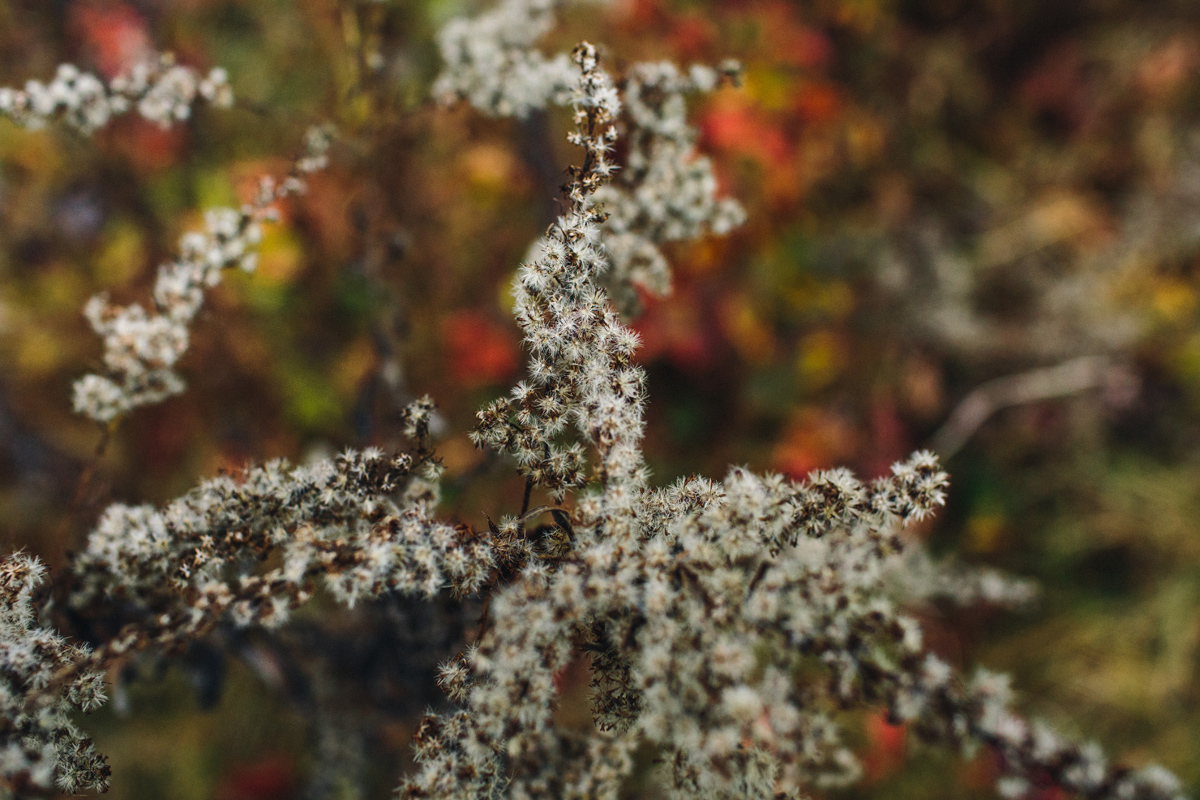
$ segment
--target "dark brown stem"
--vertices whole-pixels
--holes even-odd
[[[533,485],[533,481],[531,477],[527,477],[525,483],[522,503],[520,511],[518,515],[518,536],[524,536],[524,523],[529,507]]]

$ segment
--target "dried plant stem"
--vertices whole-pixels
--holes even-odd
[[[1102,387],[1112,373],[1113,367],[1111,360],[1103,356],[1083,356],[1052,366],[1033,370],[992,380],[972,390],[930,440],[930,448],[944,459],[949,459],[959,451],[971,437],[992,415],[1005,408],[1067,396]]]

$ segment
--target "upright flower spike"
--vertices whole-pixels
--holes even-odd
[[[305,151],[283,182],[262,178],[255,200],[239,209],[217,208],[205,212],[205,230],[186,233],[181,239],[177,260],[160,266],[154,287],[152,311],[137,303],[122,307],[112,306],[104,294],[92,297],[83,310],[94,331],[103,337],[105,374],[89,374],[75,382],[73,389],[74,411],[106,424],[140,406],[155,404],[184,391],[185,384],[174,368],[189,346],[189,326],[201,307],[207,290],[221,282],[222,271],[236,266],[251,272],[255,268],[263,223],[274,219],[274,203],[305,190],[304,177],[325,167],[331,134],[327,126],[316,126],[306,134]]]
[[[608,265],[602,245],[601,227],[604,220],[592,197],[616,170],[609,157],[617,133],[614,123],[620,112],[620,98],[609,76],[599,68],[595,47],[584,43],[573,54],[581,76],[572,94],[575,128],[568,139],[584,151],[582,165],[571,169],[572,180],[565,191],[571,207],[549,229],[537,251],[541,256],[521,266],[514,284],[515,314],[531,356],[529,380],[514,388],[509,398],[499,400],[480,412],[475,441],[511,454],[529,479],[560,497],[587,481],[583,452],[578,443],[562,445],[554,440],[569,423],[599,452],[598,477],[603,481],[643,480],[639,443],[642,429],[641,406],[645,376],[631,361],[638,340],[635,334],[623,326],[597,281]]]
[[[718,184],[711,162],[696,151],[697,130],[687,122],[685,95],[713,90],[724,81],[735,81],[740,68],[732,63],[717,69],[696,64],[684,72],[668,62],[634,64],[618,85],[626,100],[620,123],[625,126],[629,152],[623,169],[596,191],[595,201],[606,212],[601,223],[603,249],[611,266],[602,281],[620,312],[630,317],[640,311],[639,290],[663,297],[671,290],[670,270],[660,246],[666,243],[697,238],[708,233],[724,236],[744,221],[745,213],[735,199],[718,197]],[[440,40],[445,67],[433,90],[442,103],[464,100],[487,115],[523,117],[546,106],[572,104],[575,75],[565,53],[548,58],[531,48],[552,26],[558,9],[583,0],[506,0],[475,19],[455,19],[442,30]],[[542,260],[544,239],[534,243],[526,260]]]
[[[223,109],[232,105],[233,97],[226,71],[218,66],[204,75],[191,68],[176,64],[171,54],[162,54],[156,60],[140,63],[131,70],[106,83],[94,74],[82,71],[70,64],[61,64],[49,84],[29,80],[22,89],[0,88],[0,113],[26,128],[39,129],[58,121],[86,135],[106,126],[112,118],[135,111],[142,117],[164,128],[189,119],[194,105],[204,102]]]

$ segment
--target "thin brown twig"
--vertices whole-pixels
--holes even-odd
[[[978,429],[996,412],[1009,407],[1076,394],[1103,386],[1113,373],[1114,364],[1106,356],[1083,356],[1049,367],[1040,368],[988,381],[971,391],[955,409],[947,420],[930,440],[930,446],[944,461],[958,452]]]
[[[118,421],[114,420],[103,426],[101,436],[78,478],[66,511],[61,520],[56,535],[56,539],[61,542],[68,535],[71,524],[81,510],[84,500],[92,484],[100,462],[105,454],[112,440]]]

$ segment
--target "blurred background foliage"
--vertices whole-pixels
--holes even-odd
[[[612,70],[642,59],[744,64],[744,83],[695,102],[693,116],[726,192],[747,206],[748,223],[729,237],[671,247],[676,289],[637,320],[650,387],[647,457],[660,482],[743,464],[795,475],[842,464],[870,477],[932,438],[962,400],[987,381],[1093,355],[1107,365],[1093,388],[999,410],[947,460],[954,485],[948,510],[919,532],[937,552],[1037,579],[1042,597],[1024,614],[936,605],[919,610],[933,648],[955,661],[1011,671],[1026,709],[1136,765],[1157,759],[1200,789],[1200,33],[1200,6],[1190,0],[618,0],[610,8],[574,7],[544,46],[560,50],[583,38],[602,43]],[[398,443],[397,409],[412,396],[432,394],[444,415],[445,514],[477,527],[520,506],[521,486],[506,466],[469,445],[474,410],[521,375],[519,334],[509,315],[508,284],[526,249],[553,218],[569,150],[559,115],[504,122],[429,104],[426,90],[439,68],[433,33],[449,17],[483,5],[445,0],[45,0],[0,2],[0,85],[47,78],[65,60],[110,76],[158,49],[196,67],[226,66],[239,102],[166,132],[131,117],[86,140],[63,128],[31,133],[0,120],[0,534],[4,543],[61,564],[108,502],[164,502],[205,477],[255,461]],[[197,650],[142,670],[90,725],[114,763],[114,796],[239,799],[304,797],[307,732],[286,697],[265,688],[272,665]],[[325,119],[342,129],[332,165],[268,232],[257,272],[233,275],[207,300],[183,366],[188,393],[130,416],[99,460],[92,457],[101,433],[70,411],[70,382],[97,365],[101,345],[80,314],[86,298],[101,290],[122,301],[146,298],[155,270],[208,207],[247,200],[259,175],[282,173],[309,123]],[[992,796],[989,753],[959,758],[926,751],[880,717],[860,725],[867,780],[845,796],[944,798]],[[413,714],[438,695],[430,685],[377,725],[364,774],[381,797],[404,767]]]

